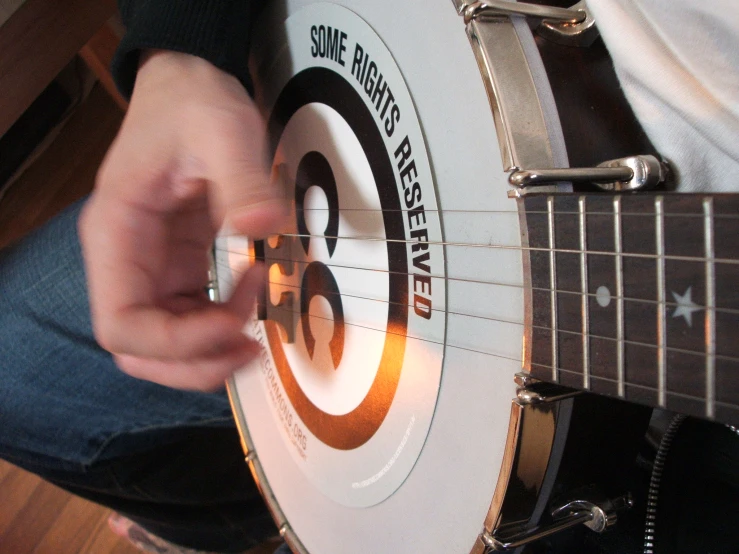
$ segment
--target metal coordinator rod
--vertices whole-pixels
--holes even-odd
[[[535,528],[529,531],[510,537],[503,537],[490,534],[486,532],[481,535],[481,539],[487,546],[495,551],[504,551],[511,550],[562,531],[587,522],[593,520],[593,513],[588,509],[577,511],[548,526],[541,528]]]
[[[477,17],[488,15],[492,16],[505,15],[521,15],[574,24],[582,22],[586,19],[586,12],[583,10],[579,10],[518,2],[513,2],[505,0],[486,0],[472,3],[465,8],[463,12],[465,23],[468,23]]]
[[[626,166],[613,167],[573,168],[547,169],[517,170],[508,175],[510,184],[516,187],[534,186],[547,183],[572,181],[579,182],[599,182],[630,181],[634,175],[633,169]]]

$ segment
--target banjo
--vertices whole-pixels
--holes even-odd
[[[292,208],[292,229],[262,242],[223,233],[214,250],[217,294],[226,296],[244,268],[258,260],[268,266],[268,279],[255,318],[245,329],[263,345],[262,357],[235,375],[228,385],[247,460],[284,538],[295,552],[313,554],[415,552],[455,554],[513,550],[577,525],[603,532],[632,504],[623,469],[632,463],[654,407],[729,424],[739,422],[739,347],[733,336],[739,314],[739,300],[732,286],[739,270],[736,235],[739,198],[730,194],[669,194],[669,173],[625,102],[584,1],[570,9],[504,2],[455,0],[443,10],[409,3],[344,1],[342,5],[293,0],[269,7],[256,31],[251,63],[256,99],[268,124],[274,183],[283,188]],[[615,95],[571,86],[592,79],[593,68],[604,71],[597,82]],[[612,121],[595,131],[590,111]]]

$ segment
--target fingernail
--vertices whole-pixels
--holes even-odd
[[[236,229],[247,234],[251,234],[260,238],[276,232],[284,230],[289,211],[285,203],[280,199],[271,199],[240,207],[230,212],[228,216],[229,223]]]

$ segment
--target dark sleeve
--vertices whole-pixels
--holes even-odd
[[[121,15],[127,30],[112,62],[112,73],[118,87],[124,96],[129,98],[133,89],[141,50],[149,48],[171,50],[199,56],[238,78],[251,94],[252,88],[247,64],[250,41],[250,29],[261,2],[252,0],[119,0]]]

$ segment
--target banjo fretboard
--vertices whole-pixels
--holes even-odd
[[[527,227],[531,293],[531,375],[548,381],[725,422],[736,422],[739,418],[739,195],[657,194],[612,195],[597,193],[580,195],[529,195],[520,200]]]

